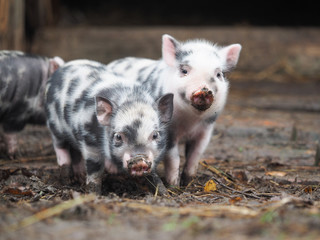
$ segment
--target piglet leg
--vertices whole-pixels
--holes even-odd
[[[163,183],[161,179],[155,171],[153,171],[150,173],[151,174],[147,176],[151,183],[152,183],[153,187],[157,189],[158,194],[161,196],[169,196],[168,190],[167,189]]]
[[[17,137],[16,133],[6,133],[5,132],[4,137],[5,144],[7,148],[7,153],[9,158],[14,160],[18,152],[18,144]]]
[[[102,157],[99,153],[99,149],[97,149],[93,147],[85,146],[82,151],[84,160],[85,160],[85,166],[87,175],[86,182],[86,188],[88,192],[96,193],[97,195],[101,195],[102,179],[102,178],[104,171],[105,165],[104,167],[105,159],[103,155]]]
[[[169,185],[173,185],[175,186],[179,185],[179,170],[180,158],[179,154],[178,143],[176,142],[173,147],[169,150],[168,151],[164,159],[164,163],[166,176],[166,180]]]
[[[201,131],[194,137],[186,142],[186,150],[185,148],[186,156],[186,161],[181,177],[180,183],[182,186],[186,186],[192,179],[196,174],[197,172],[199,160],[200,160],[201,156],[205,150],[210,141],[214,125],[212,124],[205,128]]]
[[[70,183],[70,179],[72,174],[71,163],[71,158],[69,150],[64,148],[60,148],[56,146],[54,146],[55,152],[56,152],[57,160],[59,168],[59,179],[62,184]]]

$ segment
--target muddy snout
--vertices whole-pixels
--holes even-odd
[[[149,160],[148,162],[148,157],[145,155],[136,155],[128,161],[127,160],[128,171],[130,175],[135,176],[141,176],[147,174],[149,174],[151,171],[151,166],[152,164]]]
[[[200,111],[204,111],[208,109],[212,104],[214,99],[213,92],[207,88],[202,88],[202,89],[195,91],[192,95],[190,100],[193,107],[194,107]]]

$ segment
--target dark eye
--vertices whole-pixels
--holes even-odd
[[[123,141],[121,134],[117,133],[116,134],[115,132],[114,137],[115,142],[119,143]]]
[[[218,72],[216,76],[218,76],[216,77],[220,79],[223,75],[222,72]]]
[[[185,69],[181,69],[181,73],[185,75],[189,74],[187,73],[189,72]]]
[[[181,65],[180,68],[180,72],[181,76],[187,76],[189,73],[190,67],[187,65]]]
[[[158,131],[154,131],[152,135],[152,140],[157,140],[159,138],[160,134]]]

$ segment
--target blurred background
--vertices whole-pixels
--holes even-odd
[[[274,73],[278,71],[286,71],[287,77],[300,79],[304,76],[318,78],[320,71],[320,34],[319,29],[320,19],[316,5],[314,1],[258,1],[217,1],[213,2],[204,0],[190,1],[172,1],[164,0],[160,1],[92,0],[88,1],[82,0],[0,0],[0,49],[13,49],[51,56],[58,55],[67,60],[82,58],[87,58],[107,63],[114,59],[126,56],[133,56],[155,58],[161,58],[161,35],[167,32],[179,40],[186,40],[190,38],[205,38],[211,41],[224,45],[232,43],[240,43],[244,46],[237,71],[248,74],[254,72],[259,74],[257,80],[265,77],[262,72],[271,67],[268,71]],[[279,80],[279,75],[274,77]]]

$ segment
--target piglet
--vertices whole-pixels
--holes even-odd
[[[17,152],[17,140],[16,133],[24,129],[25,125],[29,123],[34,124],[45,124],[44,95],[45,88],[48,78],[65,62],[59,57],[49,58],[25,53],[17,51],[0,51],[0,124],[2,124],[4,135],[4,140],[6,147],[7,155],[11,158],[15,158]]]
[[[196,174],[199,160],[210,141],[216,120],[223,110],[227,98],[229,83],[224,74],[233,69],[237,64],[241,48],[241,44],[232,44],[228,46],[222,47],[205,40],[191,40],[184,43],[180,42],[168,35],[163,35],[162,40],[162,59],[156,60],[130,57],[114,61],[108,64],[108,69],[116,74],[120,74],[129,81],[133,81],[148,88],[156,98],[166,93],[174,93],[174,111],[172,120],[169,129],[169,141],[166,155],[164,159],[167,182],[172,185],[187,185]],[[181,180],[179,177],[179,171],[180,159],[178,146],[180,142],[185,142],[185,154],[186,162],[182,171]]]
[[[101,182],[104,169],[113,174],[124,173],[137,177],[150,175],[155,178],[162,194],[166,192],[163,183],[159,183],[160,178],[155,173],[156,166],[165,154],[167,139],[167,126],[171,119],[173,110],[173,94],[166,94],[155,100],[143,86],[135,86],[134,81],[128,81],[107,71],[106,66],[97,62],[86,60],[77,60],[68,63],[55,72],[48,82],[46,97],[47,124],[51,132],[59,166],[70,166],[75,178],[80,179],[85,176],[87,187],[89,191],[101,194]]]

